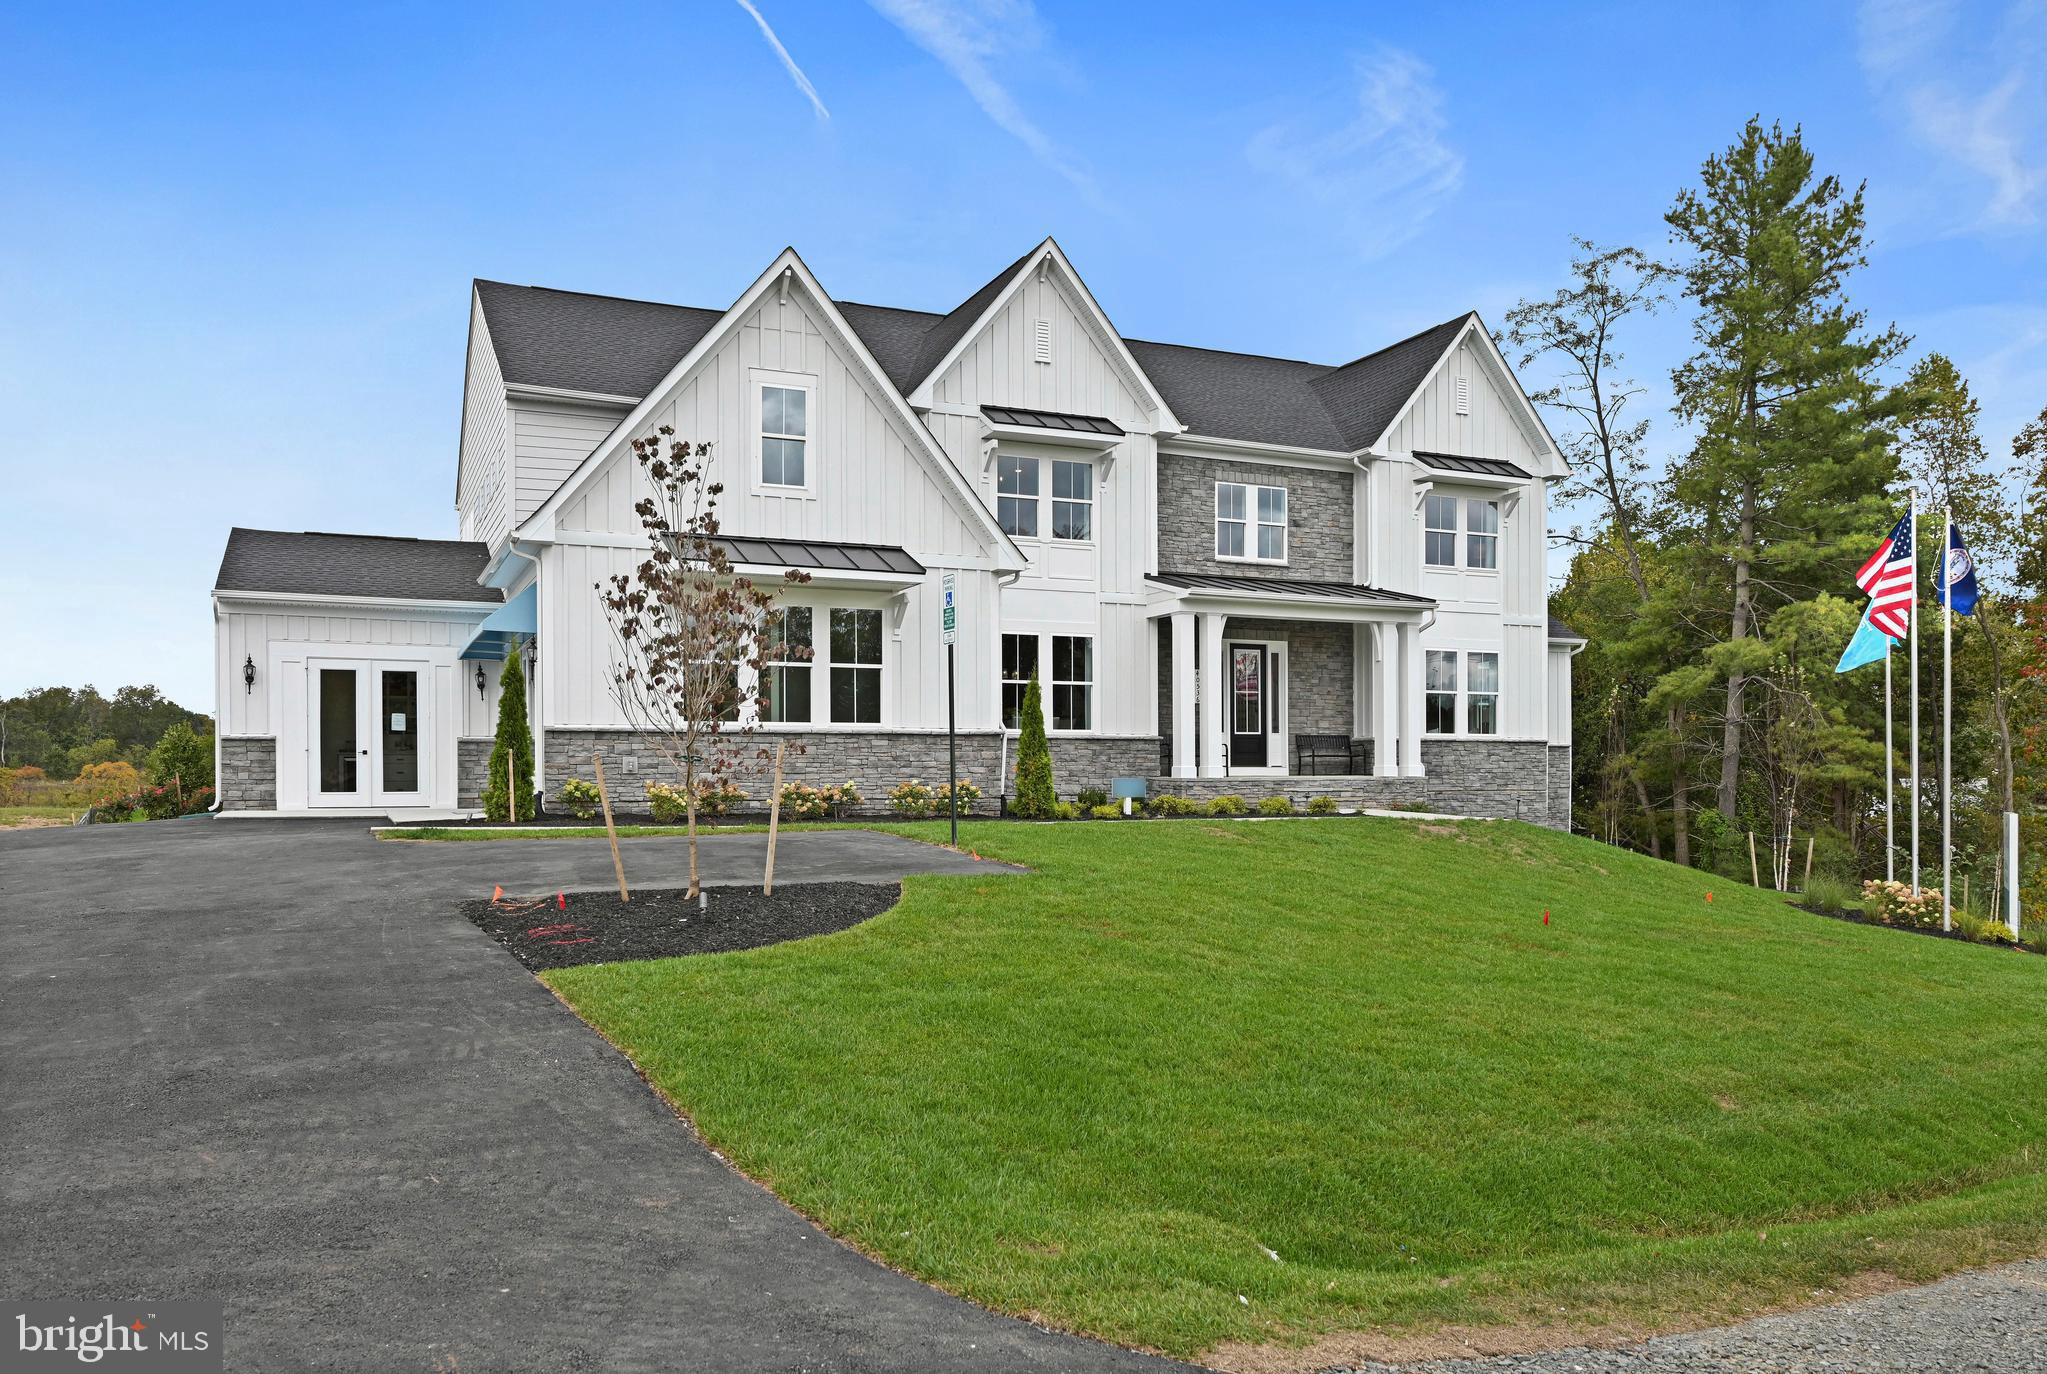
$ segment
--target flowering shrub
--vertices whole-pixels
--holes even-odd
[[[796,819],[816,819],[841,815],[847,810],[862,803],[864,799],[853,782],[849,780],[841,784],[815,788],[799,782],[785,783],[781,793],[781,808]]]
[[[600,792],[595,783],[577,778],[571,778],[563,783],[559,792],[559,800],[572,814],[586,821],[594,818],[600,810],[601,800]]]
[[[699,819],[723,817],[743,802],[747,794],[735,784],[725,780],[699,779],[696,788],[696,812]],[[645,787],[656,821],[664,823],[676,823],[687,819],[688,811],[684,790],[679,786],[651,781]]]
[[[970,779],[962,778],[957,782],[958,810],[963,815],[971,813],[975,804],[981,800],[983,793]],[[953,788],[952,784],[944,784],[934,789],[934,814],[948,814]]]
[[[912,778],[899,784],[888,793],[887,798],[891,810],[897,814],[908,817],[919,817],[934,814],[937,792],[918,779]]]
[[[1925,886],[1915,898],[1909,884],[1892,880],[1871,879],[1862,884],[1866,910],[1883,923],[1918,928],[1938,927],[1941,921],[1942,893],[1937,889]]]

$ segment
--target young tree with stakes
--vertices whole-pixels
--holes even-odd
[[[735,573],[719,539],[716,509],[724,484],[710,480],[710,444],[677,441],[668,425],[654,434],[631,441],[634,457],[652,490],[634,505],[649,544],[648,555],[631,574],[618,574],[596,586],[615,642],[611,694],[629,723],[646,738],[681,780],[686,809],[689,856],[689,896],[699,895],[698,806],[701,791],[726,782],[737,769],[760,711],[770,706],[771,665],[809,658],[809,646],[783,642],[778,595]],[[785,574],[785,584],[807,583],[810,575],[793,569]],[[757,684],[751,702],[742,697],[742,680]]]

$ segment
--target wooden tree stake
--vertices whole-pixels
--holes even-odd
[[[1816,835],[1809,835],[1804,872],[1804,886],[1809,888],[1813,862]]]
[[[600,753],[592,753],[595,775],[621,899],[622,903],[629,903],[630,898],[622,863],[615,825]]]
[[[778,836],[780,808],[786,739],[777,742],[770,797],[770,815],[763,892],[764,897],[772,895]]]
[[[1750,831],[1748,835],[1748,843],[1751,860],[1752,880],[1752,886],[1760,888],[1759,870],[1754,832]]]

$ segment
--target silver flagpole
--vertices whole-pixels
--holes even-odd
[[[1917,620],[1918,589],[1917,576],[1917,499],[1916,485],[1911,490],[1910,518],[1912,554],[1912,593],[1908,611],[1909,665],[1910,679],[1910,786],[1908,794],[1910,813],[1910,877],[1912,893],[1915,898],[1920,895],[1920,743]]]
[[[1895,854],[1894,825],[1895,756],[1893,743],[1892,668],[1892,654],[1887,640],[1885,659],[1885,735],[1886,781],[1885,813],[1886,827],[1886,881],[1894,881]]]
[[[1943,931],[1951,930],[1951,741],[1951,708],[1952,570],[1950,566],[1952,550],[1952,516],[1950,507],[1944,507],[1941,553],[1938,565],[1941,583],[1943,616],[1942,800],[1943,894]]]

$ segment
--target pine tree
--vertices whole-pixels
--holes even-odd
[[[1686,667],[1668,684],[1672,695],[1699,706],[1713,684],[1724,683],[1717,806],[1731,820],[1736,809],[1747,725],[1746,686],[1751,675],[1770,666],[1763,625],[1774,608],[1839,588],[1892,520],[1897,466],[1887,429],[1900,399],[1878,385],[1873,374],[1896,357],[1906,342],[1893,328],[1866,334],[1864,315],[1845,304],[1846,276],[1865,262],[1863,190],[1848,194],[1835,176],[1817,176],[1800,132],[1750,120],[1736,144],[1703,164],[1700,189],[1683,191],[1665,219],[1690,259],[1682,266],[1686,293],[1699,307],[1693,331],[1700,350],[1673,374],[1679,416],[1699,426],[1699,437],[1668,483],[1676,536],[1697,553],[1694,581],[1702,593],[1716,586],[1727,608],[1726,632],[1705,648],[1706,679]]]
[[[1053,815],[1056,804],[1052,763],[1045,728],[1039,682],[1034,672],[1027,686],[1021,706],[1021,728],[1016,767],[1016,790],[1011,809],[1015,815],[1028,819],[1045,819]]]
[[[500,676],[500,694],[495,744],[489,759],[487,779],[480,798],[487,818],[498,821],[531,820],[534,810],[533,785],[534,743],[527,715],[525,683],[520,642],[514,640]]]

